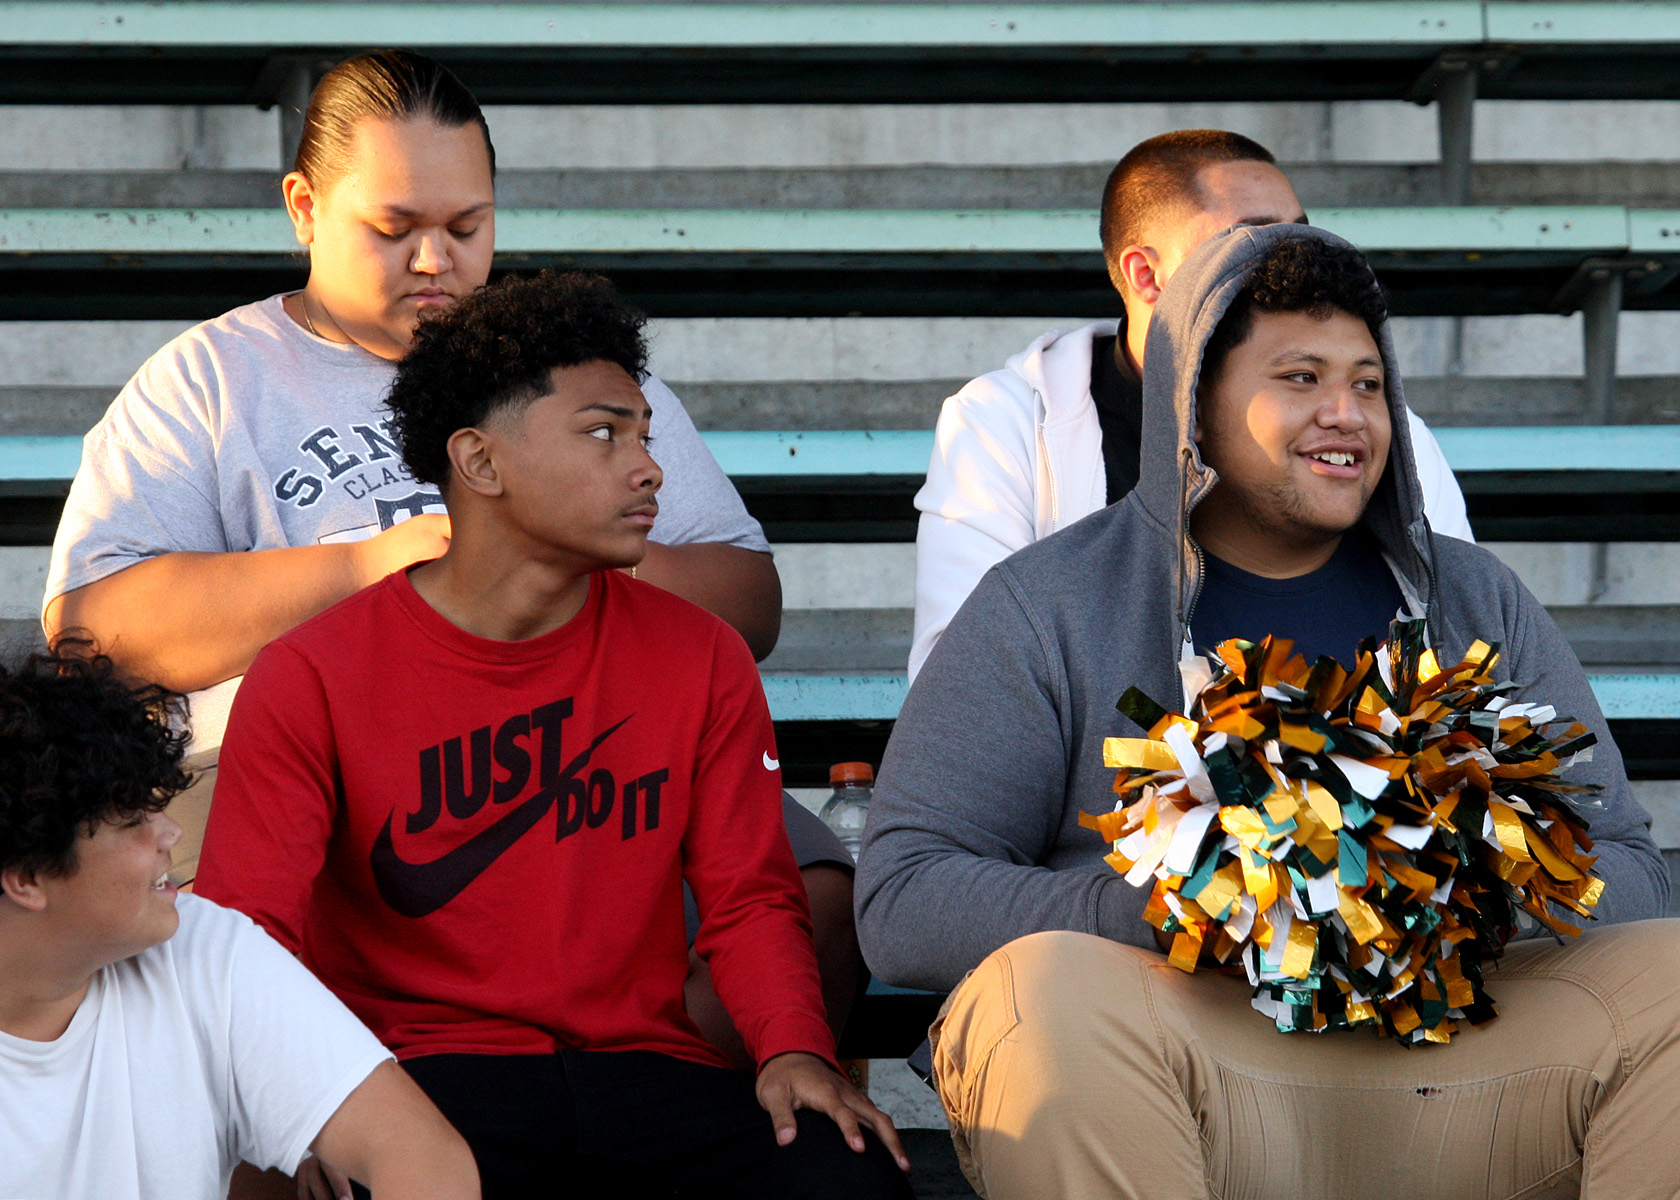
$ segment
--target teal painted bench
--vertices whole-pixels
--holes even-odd
[[[894,720],[908,691],[907,677],[903,674],[863,675],[764,675],[764,686],[773,717],[776,721]],[[1607,720],[1680,719],[1680,672],[1629,674],[1596,673],[1588,677]]]
[[[1483,541],[1680,541],[1680,426],[1447,427],[1435,431],[1464,491],[1474,527]],[[911,500],[923,480],[932,446],[931,432],[808,431],[707,433],[708,445],[776,542],[914,540],[916,516]]]
[[[232,3],[207,0],[0,3],[0,102],[267,104],[285,98],[287,63],[314,65],[393,39],[442,57],[489,103],[985,102],[1296,99],[1429,99],[1442,72],[1474,67],[1483,97],[1511,99],[1590,96],[1669,97],[1672,79],[1663,59],[1680,45],[1680,16],[1672,3],[1519,3],[1466,0],[1222,3],[773,3],[704,5],[438,2]]]
[[[909,685],[904,674],[860,675],[785,675],[766,673],[762,679],[776,726],[784,779],[789,787],[825,787],[829,765],[836,761],[863,760],[879,763]],[[1680,779],[1680,673],[1596,673],[1588,677],[1625,760],[1629,776],[1638,779]]]
[[[1680,541],[1680,426],[1445,427],[1435,431],[1466,495],[1475,529],[1482,540],[1595,541]],[[934,436],[928,431],[707,432],[707,444],[775,542],[874,542],[914,540],[916,520],[912,499],[925,476]],[[79,461],[80,441],[75,437],[0,437],[0,544],[43,544],[50,542],[65,491]]]
[[[504,210],[498,214],[498,271],[574,266],[606,271],[656,316],[916,315],[1102,315],[1119,305],[1102,264],[1095,215],[1087,210],[625,210]],[[1680,212],[1590,206],[1365,208],[1315,210],[1313,219],[1365,248],[1401,314],[1568,312],[1594,303],[1594,279],[1614,274],[1630,307],[1680,307]],[[301,285],[304,265],[285,216],[277,209],[0,209],[0,320],[205,318],[257,295]]]

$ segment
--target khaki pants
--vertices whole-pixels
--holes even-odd
[[[1449,1045],[1407,1049],[1368,1033],[1282,1034],[1250,1006],[1246,979],[1204,972],[1186,975],[1155,954],[1083,934],[1053,931],[1018,939],[991,955],[953,992],[932,1031],[935,1076],[961,1163],[976,1189],[989,1200],[1120,1197],[1154,1200],[1383,1200],[1534,1200],[1580,1196],[1590,1200],[1670,1200],[1680,1193],[1680,921],[1650,921],[1592,931],[1567,944],[1528,942],[1512,947],[1486,982],[1501,1016],[1478,1030],[1464,1024]]]

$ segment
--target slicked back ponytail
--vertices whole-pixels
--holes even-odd
[[[325,75],[312,93],[304,118],[293,169],[303,174],[314,188],[322,188],[345,169],[348,152],[358,122],[367,117],[402,120],[423,115],[450,129],[476,123],[483,134],[493,179],[496,157],[485,118],[473,94],[446,68],[431,58],[406,50],[386,49],[366,52],[342,62]]]

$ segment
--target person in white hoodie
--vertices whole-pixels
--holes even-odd
[[[1126,153],[1109,177],[1102,200],[1101,237],[1110,277],[1125,303],[1125,319],[1098,321],[1069,332],[1050,330],[998,369],[973,380],[943,404],[926,482],[914,499],[920,515],[917,540],[915,621],[909,673],[913,680],[951,619],[989,568],[1018,550],[1122,498],[1138,481],[1144,343],[1154,308],[1165,284],[1190,252],[1211,236],[1237,225],[1308,223],[1303,206],[1269,151],[1247,137],[1223,130],[1174,131],[1144,141]],[[1463,497],[1435,438],[1420,419],[1408,410],[1412,444],[1428,519],[1434,532],[1473,542]]]

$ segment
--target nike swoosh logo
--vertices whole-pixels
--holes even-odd
[[[396,854],[392,833],[395,809],[387,818],[371,850],[370,865],[379,894],[396,913],[413,918],[425,917],[455,898],[505,852],[536,825],[558,798],[558,788],[544,788],[489,826],[435,860],[419,863],[408,862]],[[561,773],[556,783],[562,785],[585,768],[596,749],[631,718],[626,717],[596,737]]]
[[[780,766],[779,759],[773,758],[767,752],[763,752],[763,765],[767,771],[774,771],[779,770]]]

